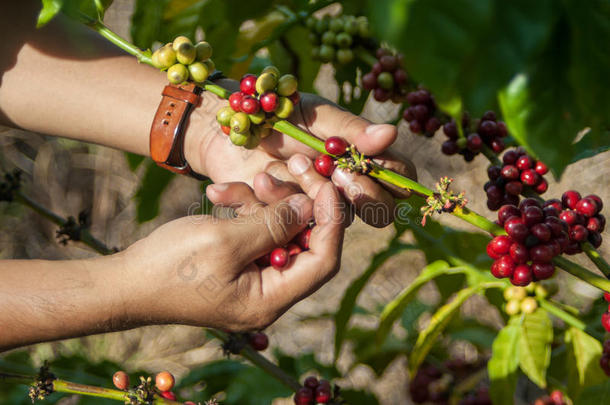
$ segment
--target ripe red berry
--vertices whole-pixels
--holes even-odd
[[[319,383],[318,379],[314,376],[310,376],[306,378],[303,385],[308,388],[314,390],[318,387]]]
[[[504,164],[507,165],[514,165],[519,157],[519,155],[516,150],[509,150],[504,154],[502,159]]]
[[[578,221],[578,216],[576,212],[572,210],[563,210],[559,215],[559,219],[565,222],[566,224],[570,226],[575,225]]]
[[[572,190],[569,190],[564,193],[563,194],[561,199],[562,201],[563,207],[566,208],[575,209],[576,205],[581,198],[581,194],[576,191]]]
[[[537,194],[541,194],[545,193],[548,189],[548,183],[544,178],[540,178],[539,183],[534,186],[534,190]]]
[[[514,217],[521,217],[521,213],[520,211],[516,206],[512,205],[504,205],[499,209],[498,214],[498,219],[501,225],[505,225],[504,224],[509,218]]]
[[[606,311],[602,316],[601,319],[602,325],[606,331],[610,332],[610,312]]]
[[[511,239],[505,235],[502,235],[494,237],[490,243],[492,250],[500,255],[504,255],[508,254],[510,247],[512,243]]]
[[[158,390],[163,392],[166,391],[170,391],[173,387],[175,383],[175,380],[172,374],[166,371],[164,371],[157,374],[155,378],[155,383]]]
[[[554,402],[554,405],[565,405],[564,397],[562,392],[558,390],[555,390],[551,392],[550,397],[553,402]]]
[[[515,180],[519,178],[519,171],[516,166],[512,165],[506,165],[502,168],[501,173],[502,177],[509,180]]]
[[[409,129],[414,133],[421,133],[422,131],[422,126],[418,120],[415,119],[409,122]]]
[[[534,262],[531,266],[531,268],[533,275],[536,280],[544,280],[549,278],[553,276],[555,271],[555,266],[551,263],[542,263]]]
[[[379,62],[381,65],[384,71],[390,72],[395,70],[397,68],[398,64],[398,60],[395,56],[391,55],[384,55],[379,58]]]
[[[544,223],[538,223],[534,225],[530,228],[531,235],[532,234],[533,235],[542,242],[546,242],[550,240],[552,235],[552,233],[550,227]]]
[[[377,86],[377,76],[372,72],[370,72],[362,76],[362,84],[363,88],[370,91],[371,90],[375,89]]]
[[[270,255],[270,263],[273,268],[277,270],[282,270],[288,265],[290,256],[288,250],[282,247],[278,247],[273,250]]]
[[[537,161],[535,166],[535,170],[538,174],[543,175],[547,173],[548,172],[548,168],[543,162],[539,161]]]
[[[337,156],[341,156],[346,152],[348,144],[344,139],[339,137],[334,136],[329,138],[325,142],[325,148],[327,152],[333,155]]]
[[[586,227],[589,231],[596,232],[600,232],[603,230],[601,226],[601,222],[599,218],[597,216],[595,217],[588,218],[587,222]]]
[[[511,277],[511,283],[516,286],[525,286],[529,284],[532,280],[532,273],[530,267],[527,265],[523,264],[517,266],[514,270]]]
[[[556,217],[550,217],[548,215],[545,219],[544,223],[550,228],[552,235],[556,237],[561,235],[563,232],[567,232],[568,231],[568,227],[566,223],[560,219]]]
[[[309,248],[309,243],[311,235],[312,230],[313,229],[308,227],[299,233],[295,239],[299,246],[304,250],[310,249]]]
[[[577,224],[571,227],[569,231],[570,240],[578,242],[583,242],[587,239],[588,235],[588,231],[587,230],[583,225]]]
[[[260,104],[263,111],[268,112],[273,112],[277,108],[279,100],[277,93],[270,91],[268,91],[263,94],[260,98]]]
[[[556,209],[558,213],[562,211],[563,208],[560,200],[556,199],[549,199],[544,202],[543,207],[548,207],[550,206]]]
[[[529,252],[528,248],[524,245],[519,243],[513,243],[510,248],[509,253],[511,257],[515,263],[522,264],[526,263],[529,259]]]
[[[599,212],[603,209],[603,203],[602,199],[598,196],[594,194],[589,195],[584,197],[592,200],[596,202],[598,208],[597,209],[598,213]]]
[[[582,214],[587,217],[593,217],[598,211],[598,204],[592,199],[584,197],[575,204],[575,209]]]
[[[258,351],[262,351],[268,348],[269,342],[268,338],[266,334],[261,332],[254,332],[256,333],[251,333],[248,340],[250,345],[254,350]]]
[[[286,249],[288,250],[289,256],[293,256],[297,255],[302,252],[302,249],[297,243],[291,242],[286,245]]]
[[[172,401],[176,401],[177,398],[175,394],[171,391],[162,391],[160,394],[160,396],[164,398]]]
[[[229,103],[231,107],[234,111],[239,112],[241,111],[241,104],[244,94],[240,92],[236,92],[232,94],[231,94],[229,98]]]
[[[429,110],[427,106],[423,104],[420,104],[413,106],[413,113],[415,117],[418,121],[426,121],[429,116]]]
[[[577,254],[582,252],[582,249],[580,245],[577,241],[569,241],[569,243],[563,248],[563,252],[569,255],[572,255]]]
[[[471,134],[467,137],[467,146],[470,150],[475,152],[480,150],[483,144],[483,142],[481,138],[478,134],[475,133]]]
[[[427,133],[431,133],[433,134],[440,128],[441,124],[440,120],[439,119],[435,117],[430,117],[427,121],[425,125],[425,130]]]
[[[260,104],[258,100],[251,96],[246,96],[242,98],[241,105],[241,111],[242,111],[247,114],[256,114],[260,109]]]
[[[538,184],[539,183],[541,179],[540,175],[533,170],[529,169],[522,172],[521,171],[520,177],[521,181],[526,185],[530,186],[534,186]]]
[[[406,71],[403,69],[397,69],[394,73],[394,81],[399,85],[405,84],[407,81],[408,77]]]
[[[516,180],[512,180],[514,181],[509,181],[505,186],[505,191],[510,194],[514,195],[518,195],[522,192],[522,188],[523,186],[521,182]]]
[[[529,229],[521,218],[514,217],[505,222],[504,227],[509,236],[516,241],[521,242],[519,241],[524,241],[529,233]]]
[[[442,143],[441,149],[442,153],[446,155],[452,155],[456,154],[459,150],[459,148],[457,144],[454,140],[448,140]]]
[[[123,371],[117,371],[113,376],[113,385],[120,390],[127,390],[129,387],[129,376]]]
[[[531,159],[528,155],[524,155],[519,157],[515,163],[516,167],[521,170],[524,170],[531,169],[533,165],[533,159]]]
[[[596,248],[600,247],[602,242],[602,238],[599,232],[593,232],[589,231],[587,240]]]
[[[443,125],[443,131],[448,138],[451,139],[456,139],[458,136],[458,132],[456,124],[453,120]]]
[[[320,385],[316,388],[315,393],[315,402],[325,404],[329,402],[331,398],[331,393],[330,388],[322,385]]]
[[[374,91],[374,98],[376,101],[383,102],[389,100],[391,93],[387,90],[384,89],[380,87],[376,87]]]
[[[486,249],[488,256],[492,259],[498,259],[502,257],[502,255],[497,253],[494,249],[493,250],[492,244],[491,242],[487,244]]]
[[[511,276],[515,268],[515,263],[512,258],[508,254],[498,259],[494,262],[497,267],[496,271],[500,278],[507,277]]]
[[[323,176],[330,177],[335,170],[335,166],[334,159],[328,155],[322,154],[315,159],[314,163],[314,167],[317,172]]]
[[[314,399],[314,394],[312,390],[308,388],[304,387],[301,387],[296,393],[294,397],[294,401],[296,405],[311,405]]]
[[[610,303],[610,293],[605,291],[604,290],[603,296],[606,301]],[[605,350],[606,343],[604,343],[604,348]],[[609,342],[610,340],[606,341]],[[608,351],[610,351],[610,348],[609,349]],[[610,343],[609,343],[609,345],[610,346]]]
[[[488,199],[495,202],[500,202],[503,200],[504,194],[502,188],[497,185],[492,185],[487,189],[486,193]]]
[[[548,245],[544,244],[540,244],[531,248],[529,252],[530,257],[532,261],[542,263],[547,263],[551,261],[553,257],[553,249]]]
[[[242,77],[242,78],[240,82],[240,91],[248,95],[252,95],[256,93],[256,86],[257,76],[256,76],[252,74],[247,74]]]

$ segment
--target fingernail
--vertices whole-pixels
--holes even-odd
[[[300,220],[304,217],[304,208],[310,199],[306,195],[302,194],[295,194],[289,198],[287,202],[294,212],[296,212]]]
[[[303,174],[311,166],[311,162],[308,158],[303,155],[295,155],[289,159],[288,164],[288,169],[290,173],[297,176]]]
[[[365,134],[373,136],[377,135],[383,131],[386,125],[384,124],[372,124],[374,125],[369,125],[365,130]]]
[[[210,189],[215,192],[222,192],[227,190],[229,186],[228,184],[223,183],[219,183],[217,184],[212,184],[207,187],[207,189]]]
[[[355,177],[354,173],[343,170],[343,169],[338,168],[334,170],[334,171],[331,177],[334,184],[338,187],[345,187],[354,181]]]

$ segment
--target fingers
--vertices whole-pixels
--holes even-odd
[[[244,210],[248,211],[253,206],[262,204],[258,200],[253,190],[246,183],[240,182],[234,182],[230,183],[224,183],[212,184],[207,187],[205,192],[207,197],[213,204],[225,207],[230,207],[240,211]]]
[[[257,199],[267,204],[271,204],[300,191],[297,186],[292,183],[282,181],[267,173],[259,173],[253,178],[254,192]]]
[[[317,197],[318,193],[322,186],[328,183],[328,179],[319,174],[315,169],[312,160],[302,154],[296,154],[289,159],[287,164],[289,172],[297,181],[302,190],[311,198],[314,199]]]
[[[312,293],[336,274],[340,266],[341,249],[343,240],[345,216],[342,199],[338,191],[330,182],[326,181],[320,188],[314,203],[313,208],[316,225],[312,230],[310,242],[310,249],[295,256],[294,262],[286,271],[278,271],[270,267],[263,269],[261,273],[264,299],[272,305],[277,305],[279,309],[283,310]]]

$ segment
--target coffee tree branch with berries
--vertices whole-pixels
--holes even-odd
[[[334,364],[321,364],[311,359],[306,367],[295,366],[298,360],[276,350],[274,363],[256,351],[267,351],[270,339],[261,331],[239,334],[211,331],[226,354],[244,356],[254,368],[229,358],[193,371],[178,384],[197,401],[213,401],[214,395],[227,389],[226,403],[239,403],[247,397],[231,397],[231,377],[243,382],[260,370],[282,387],[262,395],[292,396],[295,404],[379,403],[372,394],[342,387],[336,361],[350,342],[354,356],[352,367],[365,364],[380,376],[394,359],[406,354],[411,378],[407,391],[413,403],[510,404],[518,401],[540,404],[598,404],[609,387],[610,331],[610,267],[600,252],[605,228],[604,204],[600,196],[569,190],[545,200],[552,174],[557,179],[569,164],[608,150],[607,99],[588,78],[604,76],[605,61],[595,60],[592,41],[573,35],[569,63],[555,61],[551,49],[571,32],[550,16],[560,13],[568,27],[580,27],[579,17],[588,19],[591,38],[605,37],[597,16],[610,17],[599,4],[563,5],[552,13],[550,1],[524,5],[488,0],[485,9],[470,11],[451,2],[393,1],[362,8],[344,1],[341,13],[322,0],[292,11],[280,4],[262,10],[240,3],[252,14],[233,16],[221,2],[194,3],[192,11],[176,12],[173,0],[164,5],[156,22],[142,20],[148,5],[138,3],[132,26],[133,44],[103,25],[103,2],[68,2],[54,9],[44,1],[40,24],[49,20],[60,8],[142,62],[163,71],[171,83],[193,82],[229,102],[215,115],[220,129],[235,147],[258,148],[262,139],[283,133],[319,152],[313,167],[327,178],[338,168],[366,175],[412,192],[410,200],[398,202],[401,214],[395,224],[395,234],[386,249],[376,254],[365,272],[348,287],[336,312],[329,317],[335,324]],[[488,182],[482,185],[489,213],[475,213],[467,203],[476,197],[451,190],[448,176],[432,189],[385,168],[336,135],[321,141],[288,121],[300,102],[300,91],[313,89],[314,74],[325,63],[333,65],[341,104],[359,115],[369,95],[377,102],[397,104],[402,119],[412,134],[441,139],[441,152],[448,156],[459,154],[464,160],[489,159]],[[0,372],[0,381],[30,384],[35,399],[55,391],[102,397],[132,403],[175,403],[174,378],[170,373],[157,374],[155,384],[144,376],[133,389],[125,372],[117,372],[112,379],[117,390],[80,386],[58,380],[43,368],[37,377]],[[406,250],[421,250],[428,262],[415,279],[373,312],[357,306],[357,300],[383,263]],[[22,202],[61,226],[60,234],[85,243],[104,255],[113,252],[87,233],[86,221],[64,220],[22,194],[14,178],[9,176],[0,185],[1,200]],[[225,17],[237,25],[272,13],[282,14],[266,39],[243,44],[249,55],[237,54],[225,43],[251,40],[236,31],[229,34],[208,21],[209,15]],[[291,257],[308,249],[309,227],[286,246],[279,246],[257,260],[258,264],[290,272]],[[605,294],[585,305],[574,306],[562,292],[566,279],[553,277],[560,268]],[[503,325],[492,328],[476,318],[461,316],[463,304],[476,296],[497,309]],[[239,80],[239,91],[233,92],[207,80],[218,66]],[[478,233],[458,230],[440,223],[436,214],[451,214],[480,229]],[[453,342],[467,342],[476,354],[475,359],[449,359]],[[418,292],[431,283],[440,292],[440,302],[432,305],[419,301]],[[365,329],[351,325],[360,310],[377,319],[377,328]],[[462,39],[438,23],[440,14],[467,32]],[[281,57],[289,51],[299,56],[299,72],[291,71]],[[584,252],[596,271],[566,258]],[[234,63],[245,58],[252,61],[246,71],[232,69]],[[199,394],[188,388],[204,379],[207,387]],[[208,41],[193,41],[198,28],[204,29]],[[408,8],[408,15],[387,12],[394,6]],[[535,398],[519,389],[524,384],[536,391]],[[527,38],[527,43],[514,44],[515,37]],[[400,238],[408,233],[413,241],[407,244]],[[498,26],[507,29],[506,37],[498,33]],[[569,84],[558,81],[569,74]],[[151,53],[153,43],[163,44]]]

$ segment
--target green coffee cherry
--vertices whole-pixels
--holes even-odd
[[[179,84],[185,82],[189,77],[189,73],[187,67],[179,63],[176,63],[170,67],[167,71],[167,77],[169,82],[175,84]]]
[[[378,75],[377,80],[378,86],[386,90],[391,90],[394,86],[394,79],[391,73],[387,72],[383,72]]]
[[[183,44],[186,43],[192,45],[192,43],[190,39],[188,37],[184,36],[177,36],[172,43],[172,47],[175,52],[178,52],[179,47]]]
[[[343,19],[339,18],[335,18],[331,20],[329,24],[329,29],[334,32],[337,33],[343,30],[344,24]]]
[[[329,45],[333,45],[335,42],[335,33],[331,31],[326,31],[322,36],[321,40],[323,44]]]
[[[272,90],[276,87],[277,83],[277,77],[272,73],[268,72],[260,75],[257,80],[255,86],[256,90],[260,95],[267,91]]]
[[[327,14],[324,18],[317,20],[315,28],[315,30],[318,34],[322,34],[326,31],[328,30],[329,24],[329,19],[330,19],[328,15]]]
[[[258,127],[253,127],[253,129],[250,134],[247,141],[243,146],[247,149],[255,149],[261,142],[261,133],[258,129],[254,129]]]
[[[171,47],[166,45],[162,47],[156,51],[158,64],[160,69],[166,69],[170,67],[175,64],[177,60],[175,51]]]
[[[249,132],[244,134],[241,134],[231,130],[229,136],[230,139],[233,144],[237,146],[244,146],[248,141],[249,136],[250,136]]]
[[[314,45],[319,45],[321,42],[320,36],[318,34],[311,32],[308,35],[310,43]]]
[[[456,142],[456,143],[460,149],[462,149],[466,148],[467,144],[467,139],[464,137],[460,137]]]
[[[335,49],[331,46],[327,45],[323,45],[320,47],[319,54],[319,59],[323,62],[327,63],[332,61],[334,59],[335,55]]]
[[[338,46],[342,48],[349,48],[352,43],[352,36],[349,34],[345,32],[340,32],[336,37],[335,41]]]
[[[234,114],[235,116],[235,112],[230,106],[226,106],[220,109],[219,109],[217,113],[216,118],[219,124],[223,126],[230,126],[230,121]]]
[[[232,131],[242,134],[248,132],[250,128],[250,120],[247,114],[242,112],[238,112],[233,115],[230,119],[230,126]]]
[[[527,295],[525,288],[516,286],[511,286],[513,287],[506,288],[503,293],[505,300],[509,301],[510,300],[515,300],[520,301],[524,299]]]
[[[315,28],[317,21],[317,20],[314,16],[310,16],[305,20],[305,24],[307,28],[311,30]]]
[[[277,91],[280,96],[289,96],[294,93],[297,89],[298,85],[297,80],[294,76],[290,74],[286,74],[281,77],[280,78],[277,85]]]
[[[256,114],[248,114],[248,116],[252,124],[257,125],[259,125],[264,122],[265,118],[265,113],[263,110],[259,110]]]
[[[207,65],[201,62],[194,62],[188,66],[189,73],[191,78],[196,82],[200,83],[205,81],[208,77],[210,73],[208,69]]]
[[[211,57],[213,53],[213,49],[211,45],[207,42],[203,41],[198,43],[195,47],[196,51],[196,57],[198,61],[203,61],[207,60]]]
[[[292,113],[294,109],[294,106],[292,102],[286,97],[280,97],[279,100],[277,109],[275,110],[275,114],[278,118],[283,119],[285,119],[289,117]]]
[[[543,285],[539,284],[535,286],[535,293],[536,297],[538,297],[542,299],[547,298],[549,294],[548,290]]]
[[[272,73],[277,78],[281,77],[280,76],[280,72],[278,68],[272,65],[268,66],[266,66],[262,71],[261,73]]]
[[[189,42],[183,42],[178,48],[176,52],[176,57],[178,61],[183,64],[188,65],[192,63],[196,60],[197,53],[195,47]]]
[[[520,308],[521,302],[517,300],[511,300],[506,303],[505,308],[505,312],[510,316],[516,315],[520,312]]]
[[[207,60],[203,62],[208,68],[208,71],[211,73],[215,71],[215,66],[214,62],[210,59]]]
[[[344,30],[345,32],[351,35],[355,35],[358,33],[359,29],[359,25],[355,17],[353,16],[347,16],[345,17]]]
[[[365,16],[362,16],[357,18],[358,24],[358,35],[363,38],[367,38],[370,37],[370,28],[368,20]]]
[[[533,294],[535,289],[536,284],[535,283],[531,283],[524,287],[526,292],[529,294]]]
[[[320,59],[320,47],[313,47],[311,51],[311,58],[315,60]]]
[[[520,308],[522,312],[526,314],[530,314],[534,312],[537,309],[538,305],[536,299],[532,297],[527,297],[523,299],[523,300],[520,304]]]
[[[354,59],[354,55],[352,50],[350,49],[339,49],[336,53],[336,58],[339,64],[345,64],[349,63]]]
[[[156,51],[152,53],[151,59],[152,63],[155,68],[161,69],[163,68],[158,59],[159,51],[159,50]]]

